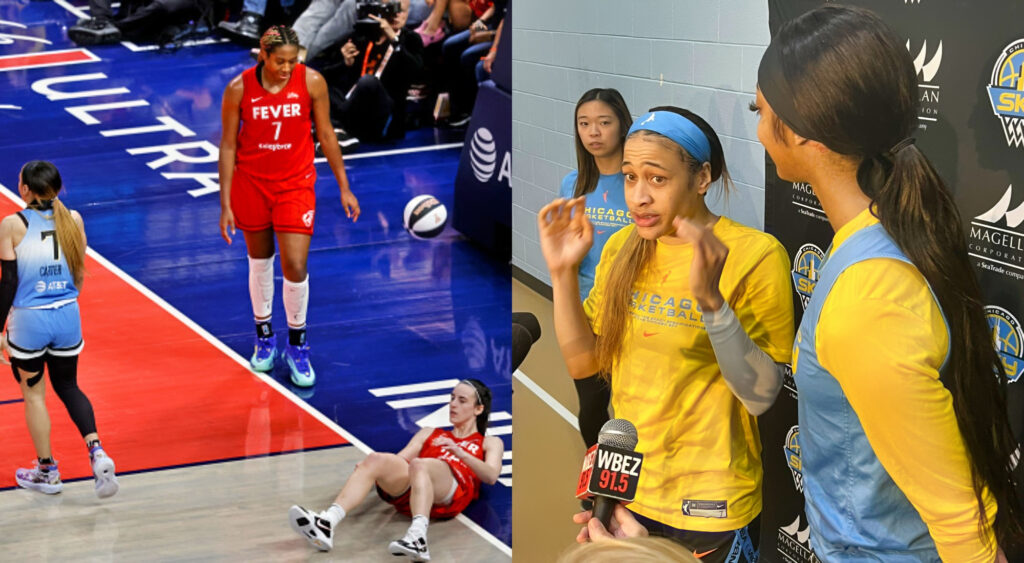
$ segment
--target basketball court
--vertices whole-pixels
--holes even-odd
[[[431,556],[438,561],[492,561],[510,556],[512,448],[509,330],[510,298],[509,267],[474,246],[449,226],[436,240],[415,241],[401,227],[404,203],[416,195],[433,194],[451,210],[463,130],[414,130],[398,145],[365,145],[345,159],[349,179],[364,213],[355,225],[345,218],[329,167],[318,159],[317,220],[309,258],[310,284],[309,339],[319,382],[310,390],[292,386],[282,365],[266,376],[248,370],[253,334],[244,243],[240,232],[232,246],[220,239],[216,163],[220,129],[220,96],[228,80],[252,64],[246,49],[215,40],[169,52],[130,43],[84,49],[68,42],[65,31],[85,9],[59,2],[10,2],[0,5],[0,149],[0,216],[17,211],[16,180],[20,165],[35,158],[54,161],[65,180],[64,202],[84,215],[90,249],[81,302],[85,340],[78,379],[93,403],[103,444],[117,462],[122,491],[106,502],[95,498],[84,446],[58,399],[49,391],[53,446],[65,484],[64,493],[50,497],[15,487],[14,469],[30,464],[34,454],[23,420],[23,406],[13,376],[0,374],[0,427],[6,446],[0,464],[0,548],[13,558],[196,558],[299,559],[316,553],[288,528],[287,509],[292,504],[326,508],[356,463],[371,451],[398,451],[420,426],[446,426],[448,391],[463,377],[479,377],[495,394],[489,433],[503,438],[506,450],[501,478],[457,519],[430,525]],[[409,521],[371,495],[340,527],[331,558],[360,561],[392,560],[385,546],[402,535]],[[278,265],[274,325],[282,346],[285,332]]]

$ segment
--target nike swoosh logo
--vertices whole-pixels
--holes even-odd
[[[261,97],[251,98],[251,103],[255,103],[262,99],[262,95]]]
[[[695,549],[693,552],[694,557],[698,559],[702,559],[705,556],[717,551],[717,548],[701,553],[697,553]]]
[[[604,233],[606,231],[602,230],[597,230],[597,234],[599,234],[599,235]]]
[[[660,333],[654,332],[649,333],[645,331],[643,333],[644,338],[645,337],[650,337],[658,334]]]
[[[666,279],[667,280],[671,273],[671,270],[669,270],[662,279],[661,282],[661,283],[665,283]]]

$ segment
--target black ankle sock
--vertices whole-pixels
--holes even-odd
[[[300,346],[306,344],[306,328],[298,329],[289,328],[289,344],[293,346]]]
[[[48,457],[46,458],[38,458],[39,465],[41,466],[48,465],[52,465],[56,463],[52,457]],[[47,469],[42,469],[45,470]]]
[[[273,333],[270,321],[269,320],[265,321],[256,321],[256,332],[258,337],[263,338],[269,338],[273,336]]]

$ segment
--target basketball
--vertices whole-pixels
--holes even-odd
[[[405,228],[414,238],[426,239],[438,236],[443,230],[447,222],[447,209],[438,199],[431,195],[421,195],[413,198],[405,206],[403,219]]]

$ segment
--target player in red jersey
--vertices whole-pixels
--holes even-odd
[[[459,514],[478,495],[480,483],[494,484],[500,474],[504,443],[498,437],[484,437],[491,406],[491,391],[477,379],[466,379],[457,384],[450,395],[449,418],[454,430],[422,428],[398,454],[372,453],[357,466],[330,508],[318,514],[296,505],[290,508],[289,517],[293,529],[320,550],[327,551],[333,547],[334,529],[350,510],[359,505],[375,485],[381,499],[394,505],[399,512],[413,516],[413,520],[404,538],[389,543],[389,551],[394,555],[408,555],[415,561],[426,561],[430,558],[426,540],[428,518],[450,518]]]
[[[256,325],[256,347],[250,363],[255,371],[271,371],[278,351],[270,322],[274,289],[273,266],[276,233],[283,275],[283,300],[289,328],[289,343],[284,354],[294,384],[308,388],[315,382],[315,373],[310,364],[305,324],[308,299],[307,260],[313,228],[316,198],[315,186],[314,147],[311,131],[315,124],[316,134],[339,187],[345,214],[355,222],[361,214],[358,201],[349,188],[342,157],[331,122],[326,82],[318,72],[298,63],[299,39],[293,30],[284,26],[272,26],[262,36],[258,64],[235,77],[226,88],[223,99],[219,171],[221,191],[220,229],[223,238],[230,244],[236,228],[243,230],[249,258],[249,287]]]

